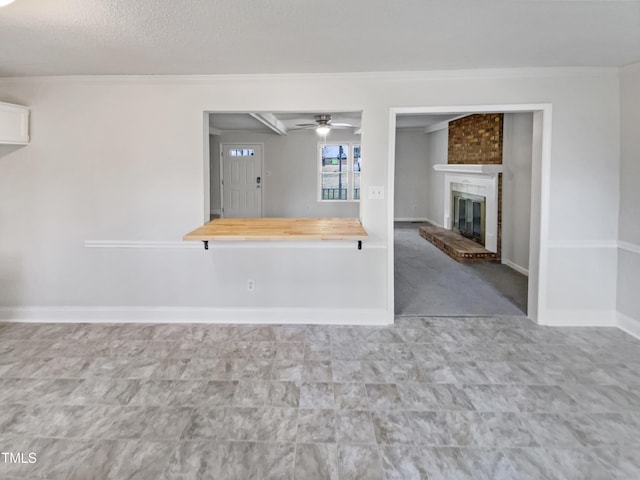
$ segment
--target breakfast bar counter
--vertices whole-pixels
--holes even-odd
[[[344,240],[357,241],[358,249],[361,249],[362,241],[368,239],[368,234],[364,229],[359,219],[353,218],[220,218],[212,221],[185,235],[183,239],[189,241],[203,241],[207,250],[209,241],[258,241],[307,240]]]

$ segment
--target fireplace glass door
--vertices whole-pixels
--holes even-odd
[[[452,191],[453,201],[453,230],[458,232],[464,236],[485,245],[485,197],[456,191]]]

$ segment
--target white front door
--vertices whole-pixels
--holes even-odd
[[[222,144],[222,173],[221,177],[222,203],[222,216],[228,218],[251,218],[262,217],[262,146],[257,144]]]

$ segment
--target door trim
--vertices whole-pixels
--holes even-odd
[[[494,113],[533,112],[533,122],[532,177],[531,187],[529,264],[527,317],[539,324],[547,325],[551,324],[547,310],[549,229],[550,192],[551,176],[552,103],[541,103],[521,104],[454,105],[411,107],[389,107],[389,133],[387,177],[387,208],[390,213],[394,211],[395,170],[396,166],[396,118],[398,114],[443,113]],[[394,237],[393,212],[387,216],[387,242],[389,246],[387,258],[387,303],[389,318],[395,316],[394,253]]]
[[[265,164],[265,153],[264,142],[222,142],[221,140],[219,148],[220,188],[220,197],[221,213],[220,218],[224,218],[224,173],[223,154],[225,147],[230,145],[239,146],[259,146],[261,151],[260,168],[262,174],[261,178],[260,197],[261,202],[260,211],[260,218],[264,218],[264,199],[265,177],[264,162]]]

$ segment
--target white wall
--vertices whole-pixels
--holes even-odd
[[[596,316],[615,308],[615,285],[616,263],[605,245],[617,239],[619,163],[619,94],[616,70],[554,69],[535,70],[327,75],[302,75],[191,77],[131,77],[0,79],[0,101],[29,105],[32,110],[32,143],[24,148],[0,152],[0,304],[15,307],[77,306],[76,317],[96,318],[95,306],[123,306],[129,309],[116,317],[145,316],[131,307],[174,307],[179,310],[163,310],[166,315],[185,320],[185,307],[209,307],[207,320],[228,320],[244,308],[257,308],[254,321],[264,317],[267,308],[296,308],[295,314],[277,316],[282,321],[304,321],[326,308],[336,310],[323,318],[336,321],[345,319],[392,320],[393,304],[388,287],[393,278],[389,240],[393,199],[361,201],[361,219],[370,236],[361,252],[348,242],[329,247],[318,241],[301,248],[275,248],[270,244],[234,244],[225,249],[178,248],[183,234],[200,225],[205,217],[202,119],[204,111],[363,111],[362,147],[368,164],[362,175],[363,191],[371,185],[389,186],[389,108],[399,106],[549,103],[553,105],[551,168],[549,227],[550,250],[543,256],[542,275],[547,277],[540,314],[542,322],[584,318],[574,313],[587,310]],[[85,240],[140,242],[141,248],[85,248]],[[13,318],[28,316],[44,318],[47,311],[12,309],[3,314]],[[584,208],[597,222],[574,217],[575,199],[584,200]],[[577,243],[584,246],[579,256],[565,256]],[[246,279],[256,279],[256,292],[246,292]],[[149,319],[159,318],[154,310],[146,310]],[[586,273],[585,266],[606,267]],[[151,242],[167,242],[160,249]]]
[[[396,138],[395,190],[394,219],[405,219],[418,220],[427,218],[429,191],[427,184],[427,179],[430,174],[427,159],[427,138],[423,128],[418,129],[396,129]]]
[[[425,133],[424,128],[416,129],[403,129],[396,129],[395,198],[395,219],[408,219],[427,220],[437,225],[442,225],[443,221],[444,197],[444,174],[433,169],[434,164],[447,164],[448,146],[448,129],[444,128],[435,132]]]
[[[433,166],[437,164],[448,164],[448,127],[428,134],[427,135],[427,164],[429,173],[427,179],[427,188],[429,197],[427,207],[427,218],[433,223],[444,228],[444,173],[434,171]]]
[[[214,213],[221,214],[221,202],[220,179],[220,135],[209,135],[209,145],[210,161],[209,165],[210,181],[210,213]]]
[[[528,271],[529,265],[530,216],[531,198],[532,152],[533,113],[505,113],[504,118],[503,144],[502,205],[502,262],[507,264],[524,273]]]
[[[617,307],[619,312],[640,322],[640,303],[638,296],[640,289],[640,141],[638,136],[640,128],[640,63],[622,70],[620,81],[621,135],[620,198],[618,269],[618,276]]]
[[[219,137],[221,143],[264,143],[263,200],[264,217],[359,217],[359,202],[318,202],[318,145],[321,140],[313,129],[306,131],[293,131],[284,136],[280,136],[274,133],[244,132],[225,132]],[[353,135],[350,131],[336,130],[331,132],[327,138],[327,143],[359,144],[361,139],[359,135]],[[213,163],[213,169],[219,169],[219,159]],[[366,152],[363,152],[363,169],[365,169]]]

